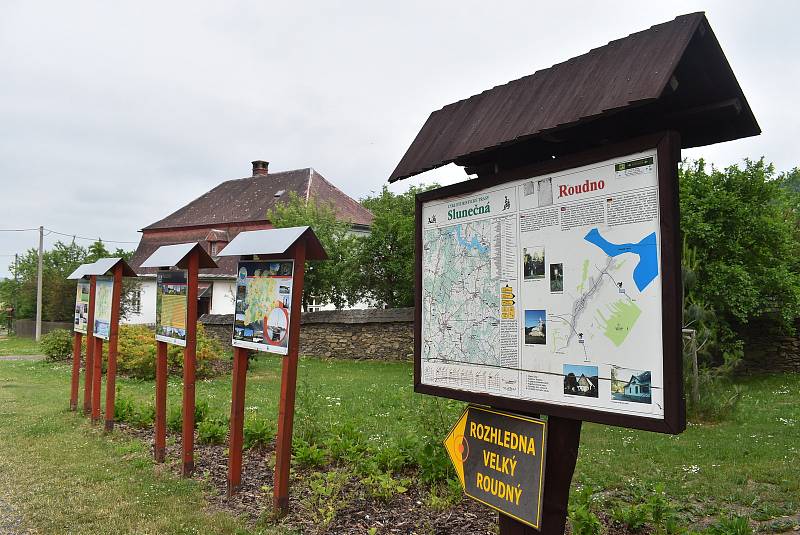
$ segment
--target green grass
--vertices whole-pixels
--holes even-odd
[[[22,337],[11,336],[7,338],[0,338],[0,356],[19,355],[33,355],[42,354],[40,346],[34,339]]]
[[[15,502],[42,532],[63,531],[65,525],[75,532],[118,532],[131,531],[169,533],[232,533],[244,529],[238,520],[222,514],[204,513],[201,485],[156,475],[144,444],[115,435],[111,438],[98,435],[85,423],[85,418],[67,413],[69,367],[42,363],[0,362],[0,487],[9,486]],[[765,522],[800,511],[800,374],[743,378],[737,385],[745,392],[735,419],[717,424],[694,424],[678,437],[589,424],[583,426],[580,455],[574,481],[575,487],[590,486],[600,491],[599,499],[606,511],[614,504],[639,504],[652,497],[659,484],[686,526],[708,517],[722,518],[733,512]],[[353,437],[372,452],[389,451],[403,454],[410,441],[435,444],[437,455],[445,456],[441,441],[463,406],[459,403],[412,393],[412,370],[410,364],[360,361],[329,361],[307,358],[300,360],[295,439],[327,448],[341,436]],[[247,385],[246,418],[260,418],[274,428],[277,411],[281,358],[262,356],[251,364]],[[197,381],[197,400],[208,402],[211,417],[229,416],[231,384],[229,377]],[[153,382],[118,379],[121,395],[140,404],[153,404]],[[169,378],[168,402],[171,407],[180,405],[181,379]],[[316,466],[316,451],[303,450]],[[91,507],[108,503],[97,511]],[[31,469],[24,464],[36,460]]]

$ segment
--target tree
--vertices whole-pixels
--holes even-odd
[[[396,194],[390,191],[385,185],[379,194],[367,197],[361,200],[362,205],[369,209],[374,215],[370,235],[361,239],[361,246],[359,250],[359,285],[366,294],[377,303],[390,307],[409,307],[414,305],[414,270],[415,202],[416,194],[439,186],[435,185],[428,186],[410,187],[406,193]]]
[[[334,304],[338,309],[359,300],[355,289],[353,264],[355,252],[358,246],[357,239],[352,235],[350,222],[338,221],[333,203],[318,202],[314,197],[307,202],[294,192],[290,192],[288,201],[278,204],[268,212],[267,217],[276,228],[281,228],[307,225],[311,227],[328,254],[329,260],[306,262],[306,267],[302,300],[303,309],[306,310],[313,296],[318,302]]]
[[[735,165],[722,170],[707,169],[704,161],[684,162],[680,168],[681,224],[686,245],[693,253],[693,284],[687,289],[691,303],[701,303],[715,317],[722,353],[733,344],[741,352],[741,337],[750,321],[757,318],[768,318],[784,331],[791,330],[793,322],[800,314],[800,237],[798,233],[797,216],[789,191],[776,179],[773,166],[765,164],[763,158],[757,161],[745,160],[743,169]]]
[[[75,293],[76,282],[65,278],[81,264],[92,262],[104,257],[121,257],[127,259],[133,254],[119,249],[112,253],[107,250],[101,241],[94,242],[88,249],[74,243],[64,244],[58,240],[51,249],[43,252],[42,305],[42,319],[48,321],[71,321],[74,315]],[[17,304],[15,318],[35,318],[38,265],[38,249],[31,248],[19,257],[15,282],[13,278],[0,281],[0,301]],[[124,281],[121,308],[122,318],[130,313],[133,293],[139,290],[139,285],[133,278]],[[12,274],[16,266],[12,264],[11,268]]]

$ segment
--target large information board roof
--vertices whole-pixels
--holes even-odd
[[[188,266],[188,256],[194,250],[199,250],[199,268],[216,268],[217,264],[199,243],[195,242],[185,243],[161,246],[141,264],[141,268],[164,268],[173,266],[184,269]]]
[[[280,255],[286,253],[298,240],[307,239],[306,260],[326,260],[328,256],[319,240],[309,226],[292,227],[241,232],[223,249],[219,256]]]
[[[82,276],[100,276],[105,275],[111,271],[117,264],[122,263],[123,269],[123,276],[128,277],[136,277],[136,274],[124,259],[118,257],[114,258],[102,258],[91,264],[86,265],[86,268]]]
[[[681,16],[673,20],[630,35],[543,70],[446,106],[431,114],[389,179],[394,182],[452,162],[469,167],[481,174],[479,167],[500,161],[505,166],[519,158],[526,164],[628,138],[668,130],[680,132],[682,148],[701,146],[760,134],[760,129],[734,74],[704,14],[700,12]]]
[[[67,278],[69,280],[78,280],[83,278],[86,274],[87,268],[93,264],[87,262],[86,264],[82,264],[75,269]]]

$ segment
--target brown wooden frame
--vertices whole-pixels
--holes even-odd
[[[676,132],[669,131],[641,137],[528,166],[503,169],[502,162],[498,162],[498,173],[417,194],[415,218],[415,295],[414,388],[415,392],[443,397],[529,414],[544,414],[564,418],[672,434],[682,433],[686,426],[682,373],[682,342],[681,338],[682,316],[681,249],[677,167],[680,160],[680,138]],[[562,171],[632,154],[653,148],[657,149],[660,232],[660,263],[662,290],[662,324],[664,388],[664,419],[614,413],[601,410],[567,406],[556,403],[511,398],[422,384],[421,379],[422,275],[422,203],[474,192],[508,182]]]

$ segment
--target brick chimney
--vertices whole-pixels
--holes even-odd
[[[268,170],[269,162],[261,160],[252,161],[253,176],[262,176],[268,174]]]

